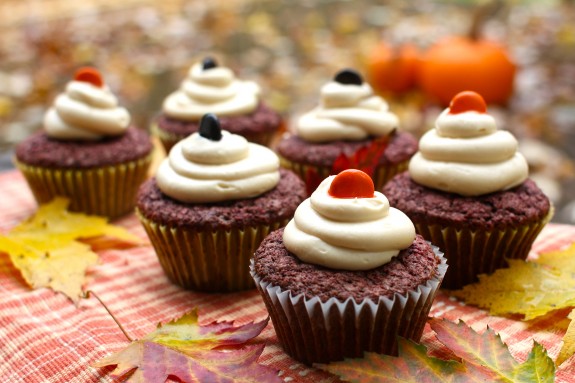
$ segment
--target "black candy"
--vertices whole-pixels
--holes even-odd
[[[360,74],[356,71],[352,69],[344,69],[335,74],[334,80],[339,83],[346,85],[362,85],[363,80]]]
[[[213,141],[217,141],[221,140],[222,136],[220,123],[218,118],[212,113],[208,113],[203,116],[200,122],[199,131],[200,136],[208,139]]]
[[[214,68],[218,66],[217,62],[211,57],[206,57],[202,62],[202,66],[203,70],[206,70]]]

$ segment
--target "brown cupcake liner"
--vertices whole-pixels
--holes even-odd
[[[363,356],[364,351],[368,351],[397,356],[397,335],[415,341],[420,340],[433,301],[447,269],[446,260],[436,246],[432,246],[434,251],[441,261],[437,268],[437,275],[415,289],[404,294],[395,293],[392,298],[380,297],[377,301],[367,298],[358,303],[352,298],[342,301],[333,297],[323,303],[317,296],[309,299],[302,294],[292,295],[291,290],[284,290],[265,281],[255,273],[253,259],[250,265],[250,272],[263,299],[270,316],[280,343],[288,354],[295,359],[309,365],[316,363],[324,363]]]
[[[154,136],[158,137],[167,154],[175,144],[181,140],[187,137],[189,135],[179,135],[169,132],[160,129],[158,125],[155,123],[151,125],[151,132]],[[258,144],[265,146],[270,146],[277,132],[273,131],[271,132],[266,132],[250,134],[240,134],[243,136],[250,142]]]
[[[550,211],[541,221],[516,227],[493,230],[468,230],[438,225],[429,225],[414,222],[417,232],[429,241],[443,250],[450,266],[441,286],[447,289],[458,289],[468,284],[478,282],[478,274],[492,274],[496,269],[507,267],[507,259],[526,259],[533,243],[538,235],[553,215],[553,206]]]
[[[289,220],[283,220],[270,225],[251,226],[240,229],[213,231],[199,231],[189,227],[169,227],[152,221],[147,218],[136,208],[136,212],[151,241],[164,272],[172,282],[187,289],[208,292],[230,292],[251,289],[255,286],[249,272],[250,259],[264,238],[271,232],[286,225]]]
[[[132,212],[135,206],[135,198],[140,184],[145,181],[152,157],[152,153],[144,158],[120,164],[93,168],[77,169],[51,168],[28,165],[15,160],[15,164],[24,176],[36,200],[40,204],[50,202],[55,196],[63,196],[70,200],[69,211],[80,212],[92,215],[104,216],[113,219]]]
[[[312,181],[322,181],[330,175],[336,175],[332,173],[332,167],[322,166],[293,162],[280,155],[278,155],[281,167],[294,171],[306,184],[309,190],[314,188],[318,185],[310,185],[308,184],[310,180],[308,174],[317,174]],[[380,165],[376,167],[372,177],[374,184],[376,190],[381,190],[386,183],[397,174],[398,174],[408,169],[409,160],[394,164]]]

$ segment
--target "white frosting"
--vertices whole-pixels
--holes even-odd
[[[130,116],[126,109],[118,106],[117,98],[111,92],[107,86],[99,87],[87,82],[79,81],[71,81],[67,86],[64,93],[57,96],[53,105],[44,116],[44,128],[48,136],[59,139],[97,140],[106,136],[115,136],[123,134],[130,124]]]
[[[162,192],[171,197],[182,202],[193,203],[205,203],[248,198],[260,195],[274,188],[279,181],[279,161],[277,155],[269,149],[263,146],[247,142],[243,137],[222,130],[222,139],[218,141],[213,141],[203,137],[199,133],[195,133],[176,144],[171,150],[168,157],[160,164],[156,177],[157,183]]]
[[[411,178],[418,183],[432,188],[465,196],[476,196],[509,189],[522,183],[528,177],[528,166],[526,160],[517,150],[517,141],[509,132],[498,130],[494,119],[490,115],[471,111],[452,115],[447,108],[438,117],[435,128],[425,133],[420,140],[418,153],[410,160],[409,169]]]
[[[402,249],[409,247],[415,239],[415,227],[407,216],[399,210],[390,207],[387,198],[377,191],[372,198],[334,198],[328,192],[335,175],[325,179],[311,196],[298,207],[293,218],[284,229],[283,241],[286,248],[304,262],[316,264],[334,269],[353,270],[369,270],[385,264]]]
[[[366,82],[360,85],[344,84],[332,81],[322,87],[320,105],[311,111],[300,117],[295,127],[297,135],[307,141],[314,142],[321,142],[341,140],[360,140],[370,136],[380,136],[387,135],[399,126],[399,121],[396,115],[388,111],[388,105],[381,97],[374,95],[371,87]]]
[[[166,115],[182,120],[197,121],[206,113],[213,113],[219,116],[239,115],[248,114],[255,110],[259,102],[260,88],[255,82],[237,80],[231,70],[225,67],[218,66],[210,69],[203,69],[202,63],[197,63],[190,68],[187,78],[181,84],[180,89],[168,96],[163,103],[163,110]]]

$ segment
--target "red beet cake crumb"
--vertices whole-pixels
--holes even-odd
[[[15,154],[18,161],[27,165],[48,168],[90,168],[106,166],[129,162],[143,158],[151,152],[153,147],[147,132],[130,126],[124,135],[116,137],[108,137],[98,141],[60,140],[49,138],[45,132],[39,132],[18,144],[15,149]]]
[[[528,223],[541,221],[548,213],[550,208],[550,203],[548,199],[532,180],[527,180],[520,185],[510,190],[472,197],[465,197],[457,194],[444,192],[428,188],[413,181],[407,172],[403,172],[390,180],[383,189],[383,194],[388,198],[390,205],[404,212],[415,223],[438,224],[444,226],[467,228],[473,230],[479,229],[486,230],[503,227],[512,227]]]
[[[362,147],[367,146],[372,142],[373,138],[357,141],[337,141],[321,143],[316,143],[308,142],[295,135],[291,135],[284,138],[278,143],[277,150],[280,155],[289,160],[294,162],[329,167],[333,165],[338,156],[342,153],[348,156],[353,155],[356,151]],[[379,159],[378,165],[397,164],[409,160],[418,149],[418,141],[413,135],[407,132],[396,132],[391,135],[389,143],[383,154]]]
[[[248,135],[275,132],[281,125],[281,116],[276,112],[263,103],[260,103],[255,111],[250,114],[235,116],[218,116],[221,128],[222,129],[238,135]],[[171,118],[162,113],[157,119],[158,128],[163,131],[179,136],[183,138],[199,130],[199,121],[187,121]]]
[[[172,227],[195,227],[198,231],[217,230],[225,230],[260,225],[272,224],[292,217],[297,207],[306,197],[306,190],[302,181],[291,171],[280,169],[280,181],[275,188],[255,198],[202,204],[192,204],[179,202],[163,194],[157,185],[155,179],[148,180],[140,187],[137,198],[137,206],[143,216],[156,223]]]
[[[358,303],[367,298],[377,301],[380,296],[393,297],[394,293],[404,294],[415,289],[437,275],[437,267],[440,261],[433,251],[430,245],[421,236],[417,235],[415,241],[409,248],[402,251],[388,263],[372,270],[362,271],[352,271],[336,270],[312,264],[304,263],[286,249],[283,243],[283,228],[273,232],[266,237],[254,255],[254,273],[263,280],[279,287],[283,290],[290,290],[293,296],[302,293],[309,299],[317,296],[323,302],[333,297],[343,301],[351,297]]]

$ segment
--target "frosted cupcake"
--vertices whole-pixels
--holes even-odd
[[[15,163],[25,177],[38,203],[46,203],[58,195],[71,199],[70,210],[115,218],[133,211],[137,189],[146,178],[151,159],[152,145],[147,133],[130,125],[130,116],[127,110],[119,105],[117,100],[103,80],[99,72],[92,68],[81,68],[62,94],[58,95],[44,117],[43,130],[25,140],[15,147]]]
[[[206,58],[201,62],[194,64],[178,90],[172,93],[164,100],[161,113],[152,128],[159,137],[167,153],[175,143],[193,133],[198,131],[201,117],[207,113],[213,113],[217,115],[223,130],[245,137],[248,141],[264,145],[268,145],[283,123],[280,115],[268,107],[262,100],[260,87],[255,82],[238,80],[230,69],[219,65],[213,58]]]
[[[293,128],[293,134],[285,136],[279,143],[277,148],[282,166],[293,170],[305,180],[310,193],[328,176],[349,168],[358,168],[368,173],[373,179],[378,190],[394,175],[406,169],[410,158],[417,150],[417,140],[409,133],[400,131],[398,117],[390,111],[385,100],[374,94],[370,85],[364,82],[360,74],[350,69],[344,69],[335,75],[334,79],[322,87],[318,106],[298,119]]]
[[[279,161],[274,152],[263,146],[248,142],[244,137],[222,130],[216,115],[208,114],[202,118],[199,131],[176,144],[159,167],[156,176],[143,184],[138,194],[137,213],[156,251],[159,261],[168,277],[175,283],[188,289],[219,292],[243,290],[254,287],[248,268],[250,259],[264,237],[270,232],[286,225],[305,196],[304,183],[293,173],[279,168]]]
[[[548,199],[532,180],[528,180],[528,167],[525,159],[517,150],[517,141],[509,132],[498,130],[494,119],[487,112],[483,98],[475,92],[467,91],[455,96],[449,108],[443,111],[437,119],[435,128],[424,134],[421,139],[419,152],[413,157],[409,165],[409,170],[393,178],[383,189],[390,202],[407,214],[414,223],[418,233],[438,246],[444,251],[450,267],[443,284],[446,288],[458,288],[478,280],[477,275],[491,272],[506,265],[506,259],[525,259],[537,235],[552,216],[552,208]]]
[[[397,335],[419,342],[433,300],[446,270],[445,260],[439,251],[414,232],[414,226],[405,214],[390,206],[385,196],[375,190],[371,179],[366,173],[351,169],[325,179],[313,194],[298,207],[294,217],[285,228],[271,233],[256,251],[252,265],[252,275],[267,307],[279,340],[287,353],[296,359],[307,364],[328,362],[350,357],[362,357],[364,350],[394,355],[397,351]]]

